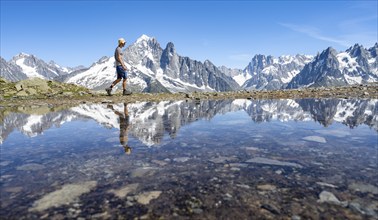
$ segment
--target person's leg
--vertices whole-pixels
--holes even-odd
[[[126,90],[127,82],[127,72],[123,70],[122,76],[123,80],[123,95],[131,95],[132,93]]]
[[[110,85],[111,86],[105,89],[108,95],[111,96],[111,94],[112,88],[122,79],[117,79]]]
[[[116,79],[111,85],[110,88],[113,88],[117,83],[121,81],[121,78]]]
[[[126,83],[127,79],[125,77],[123,80],[123,84],[122,84],[124,92],[126,89]]]
[[[121,69],[118,65],[116,68],[117,78],[110,86],[110,87],[105,89],[108,95],[111,96],[111,92],[113,87],[119,82],[120,82],[123,77],[124,79],[123,75],[124,75],[122,71],[122,67]]]

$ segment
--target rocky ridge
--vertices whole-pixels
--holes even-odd
[[[23,80],[16,83],[7,81],[0,78],[0,106],[6,106],[38,104],[38,105],[51,104],[70,104],[91,102],[98,103],[126,102],[131,103],[141,101],[185,100],[200,100],[239,99],[277,99],[300,98],[378,98],[378,83],[363,84],[346,86],[332,87],[305,88],[285,90],[246,91],[212,92],[172,93],[134,93],[129,96],[122,96],[121,92],[117,92],[112,96],[107,96],[104,92],[92,91],[84,87],[36,78]]]

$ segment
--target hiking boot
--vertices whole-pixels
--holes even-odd
[[[111,95],[112,88],[107,88],[105,89],[108,95],[108,96],[112,96]]]
[[[132,93],[132,92],[125,90],[123,90],[123,94],[124,96],[127,95],[131,95]]]

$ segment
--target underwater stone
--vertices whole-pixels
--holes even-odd
[[[129,193],[134,191],[138,188],[139,184],[135,183],[136,184],[131,184],[118,189],[117,190],[113,189],[108,191],[109,193],[113,193],[115,195],[120,198],[125,198]]]
[[[71,203],[83,194],[87,193],[93,188],[97,185],[97,181],[86,181],[88,182],[84,182],[73,184],[68,184],[64,185],[61,189],[57,190],[46,195],[40,199],[34,202],[33,207],[28,210],[30,211],[42,211],[48,209],[52,207],[59,207],[59,206]]]
[[[162,192],[163,191],[152,191],[148,192],[145,192],[136,196],[138,198],[136,199],[138,203],[145,205],[149,204],[151,200],[158,198]]]
[[[269,165],[284,166],[288,166],[298,168],[302,168],[302,166],[300,164],[288,162],[284,162],[276,160],[265,158],[260,157],[256,157],[246,161],[247,163],[251,163],[264,164]]]
[[[338,205],[341,205],[341,203],[333,193],[327,191],[323,191],[319,194],[319,198],[318,202],[321,203],[330,203]]]
[[[322,143],[327,143],[326,139],[322,137],[318,136],[308,136],[301,139],[303,139],[303,140],[315,142]]]
[[[265,184],[263,185],[259,185],[258,184],[257,189],[261,190],[268,191],[276,190],[276,186],[269,184]]]
[[[354,190],[354,191],[358,191],[364,193],[369,192],[373,194],[378,194],[378,188],[370,184],[357,183],[353,183],[349,185],[348,188]]]
[[[34,163],[28,163],[30,164],[26,164],[19,166],[16,168],[17,170],[30,171],[40,170],[45,168],[46,167],[40,164]]]

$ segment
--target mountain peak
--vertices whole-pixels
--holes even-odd
[[[155,39],[152,37],[150,37],[144,34],[142,35],[137,39],[137,43],[145,41],[149,41]]]
[[[323,59],[327,57],[331,56],[335,57],[337,55],[337,51],[333,48],[331,47],[329,47],[326,49],[321,53],[319,54],[321,55],[317,55],[318,58]]]
[[[145,49],[151,48],[155,49],[155,50],[160,48],[160,45],[156,39],[156,38],[148,36],[143,34],[141,37],[139,37],[135,43],[130,46],[132,47],[136,47],[142,50]]]
[[[16,59],[30,57],[34,55],[30,55],[26,53],[22,52],[20,52],[20,53],[14,56],[13,59]]]
[[[349,48],[348,47],[347,52],[352,51],[358,50],[359,49],[363,49],[363,46],[356,43],[357,44],[355,44]]]
[[[207,58],[204,62],[205,65],[215,65],[209,60]]]
[[[175,54],[176,53],[174,45],[172,42],[169,42],[167,45],[165,50],[172,54]]]

